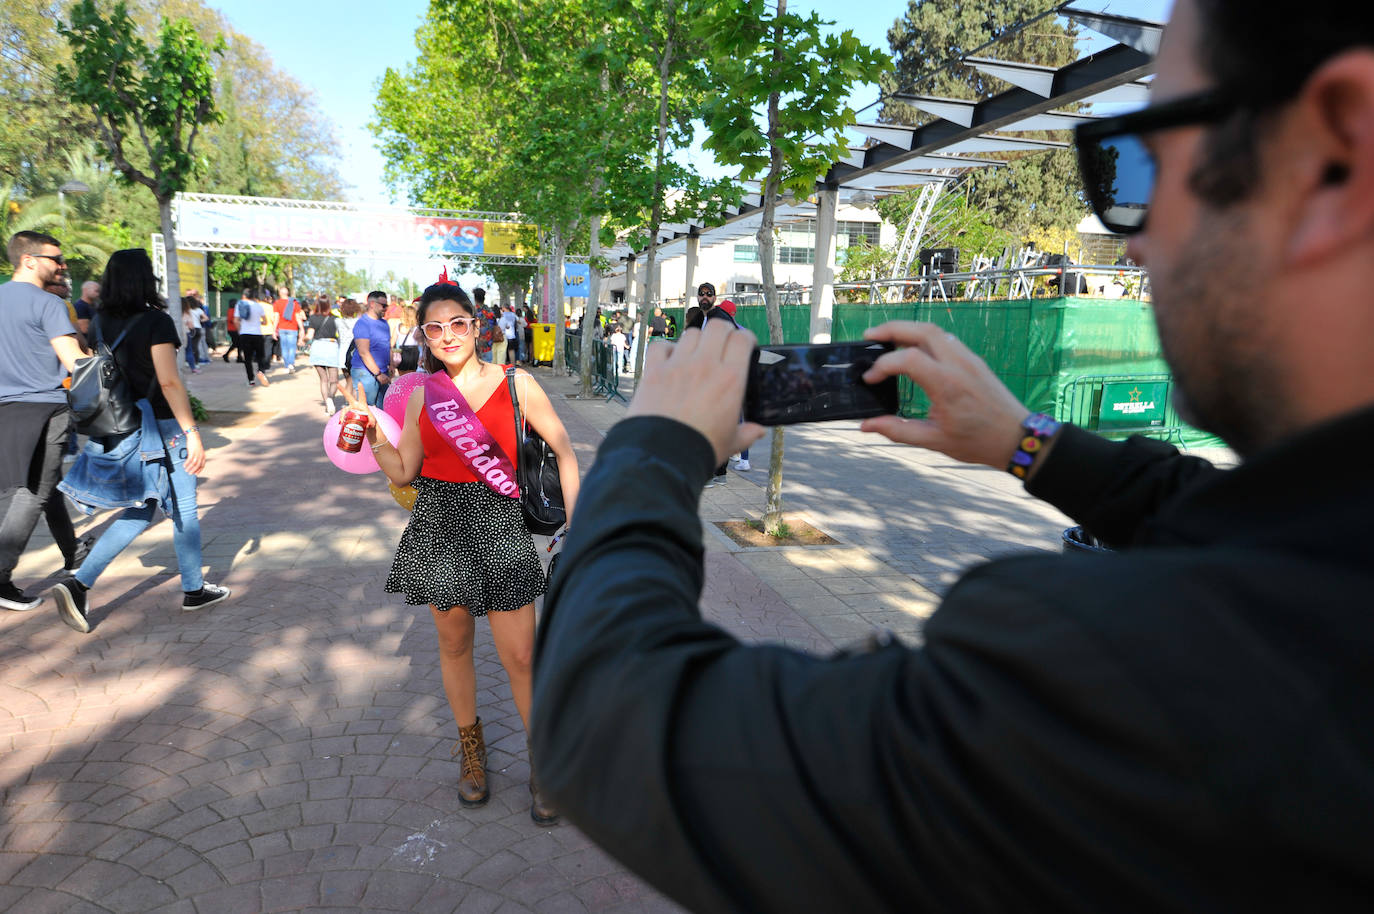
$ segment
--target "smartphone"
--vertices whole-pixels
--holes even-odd
[[[755,349],[747,384],[744,405],[744,420],[766,425],[780,425],[867,417],[897,413],[900,406],[897,377],[891,377],[871,386],[861,379],[878,357],[894,348],[890,343],[857,341],[825,344],[804,344],[759,347]]]

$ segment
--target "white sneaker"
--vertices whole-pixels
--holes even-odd
[[[736,463],[734,468],[738,471],[747,471],[751,470],[751,465],[749,461],[745,459],[739,459]]]

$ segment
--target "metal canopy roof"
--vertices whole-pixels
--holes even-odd
[[[986,58],[965,57],[966,64],[1012,84],[1014,88],[983,100],[972,101],[899,93],[890,97],[936,116],[935,120],[918,127],[895,124],[859,124],[854,128],[868,137],[870,145],[853,149],[832,165],[819,184],[820,188],[847,190],[898,188],[949,179],[928,169],[958,169],[1003,164],[995,160],[960,158],[964,154],[1064,148],[1068,143],[1006,136],[995,131],[1065,130],[1093,116],[1054,110],[1077,103],[1144,103],[1149,85],[1141,81],[1152,73],[1163,27],[1161,23],[1066,7],[1059,14],[1120,43],[1058,68]],[[711,228],[700,222],[665,226],[659,237],[681,239],[688,236],[737,237],[742,227],[734,224],[762,210],[762,196],[756,192],[728,211],[725,225]],[[815,208],[802,202],[777,207],[778,218],[810,215]],[[607,254],[624,259],[635,254],[627,245],[618,245]]]

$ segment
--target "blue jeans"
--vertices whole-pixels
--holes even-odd
[[[199,351],[199,346],[202,330],[198,329],[188,329],[186,343],[184,349],[184,356],[188,369],[195,371],[198,363]]]
[[[373,374],[364,367],[351,369],[350,375],[354,390],[360,382],[363,385],[367,403],[371,405],[381,407],[385,389]]]
[[[187,456],[186,440],[176,419],[157,419],[158,427],[171,459],[172,514],[174,547],[181,576],[182,590],[189,593],[200,590],[204,582],[202,570],[201,537],[198,514],[196,478],[185,470],[184,463]],[[74,577],[83,585],[90,588],[109,564],[152,522],[156,508],[151,500],[138,507],[126,508],[99,538]]]
[[[297,345],[299,330],[280,330],[278,334],[280,343],[283,362],[289,368],[294,367],[297,355]]]

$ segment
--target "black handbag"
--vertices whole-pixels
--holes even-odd
[[[125,375],[115,360],[114,352],[133,328],[144,315],[140,315],[127,325],[111,345],[105,345],[98,315],[90,322],[97,349],[94,355],[77,361],[73,369],[67,400],[77,432],[96,438],[121,436],[140,429],[142,424],[142,414],[136,403],[141,398],[132,391]]]
[[[566,524],[566,512],[556,455],[544,439],[525,423],[520,407],[515,385],[515,368],[509,367],[506,372],[516,428],[517,452],[515,456],[517,482],[520,488],[522,508],[526,524],[531,533],[550,536]]]

